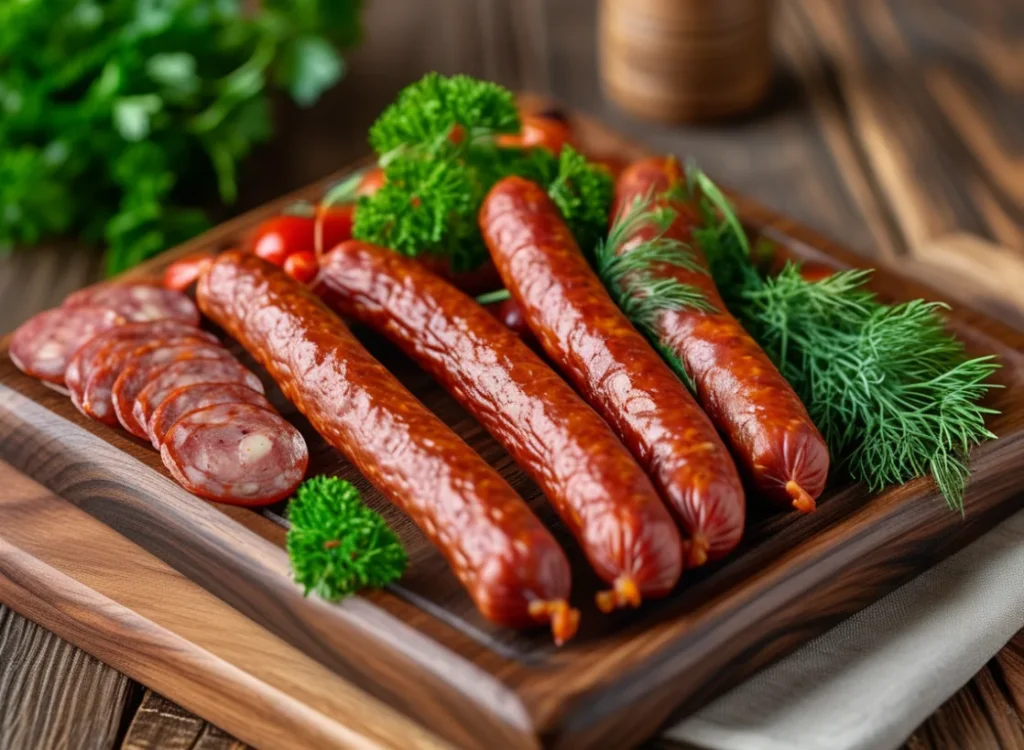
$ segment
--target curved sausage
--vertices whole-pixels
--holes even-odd
[[[516,628],[549,621],[559,643],[574,634],[579,614],[569,608],[570,571],[567,559],[553,537],[506,482],[363,348],[338,317],[308,290],[271,265],[253,255],[230,251],[222,254],[199,283],[197,295],[202,311],[235,338],[266,368],[288,398],[328,442],[340,451],[421,529],[440,550],[482,614],[494,622]]]
[[[589,266],[553,203],[539,186],[516,176],[500,180],[487,195],[480,212],[480,228],[500,274],[548,356],[566,373],[581,394],[606,418],[654,481],[655,486],[691,536],[686,554],[691,567],[721,556],[735,547],[742,534],[745,515],[744,491],[733,461],[713,426],[683,384],[621,312]]]
[[[445,387],[508,451],[514,460],[535,480],[583,548],[592,566],[613,589],[598,595],[605,607],[639,604],[641,597],[667,595],[677,582],[682,566],[681,544],[675,525],[646,475],[601,417],[513,333],[468,296],[399,253],[357,241],[344,242],[325,258],[317,291],[329,306],[386,336]]]
[[[829,449],[796,393],[759,346],[734,317],[729,314],[709,274],[663,264],[651,270],[655,279],[670,279],[699,288],[715,310],[705,311],[691,309],[667,310],[659,314],[654,325],[659,340],[680,359],[696,386],[697,398],[730,445],[732,452],[756,488],[774,503],[807,512],[815,509],[815,500],[824,489],[829,467]],[[614,216],[626,214],[637,199],[653,196],[652,208],[675,211],[675,217],[663,236],[689,244],[699,264],[707,265],[693,234],[701,219],[687,202],[666,193],[684,178],[678,161],[672,157],[645,159],[629,166],[617,182]],[[649,223],[624,238],[617,252],[626,253],[659,233],[659,228]]]
[[[304,440],[296,428],[272,411],[246,403],[223,403],[194,411],[179,419],[169,431],[160,449],[161,457],[170,474],[187,490],[201,497],[222,503],[250,506],[266,505],[291,496],[302,481],[308,464],[308,450]]]

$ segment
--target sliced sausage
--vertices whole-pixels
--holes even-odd
[[[628,166],[617,183],[614,214],[622,218],[640,201],[651,200],[650,208],[675,217],[664,231],[651,222],[639,221],[615,251],[623,255],[659,235],[689,245],[695,260],[706,272],[683,268],[677,265],[660,264],[649,271],[651,281],[672,281],[698,288],[714,310],[681,309],[661,311],[654,321],[655,336],[679,359],[694,382],[697,398],[719,431],[725,436],[736,458],[758,492],[776,504],[806,512],[815,509],[815,500],[824,489],[829,469],[829,449],[798,396],[757,343],[728,311],[709,273],[694,232],[702,220],[694,207],[672,190],[684,180],[681,167],[675,157],[646,159]],[[642,296],[642,287],[633,293]]]
[[[162,320],[152,322],[128,323],[109,329],[94,336],[77,349],[69,362],[65,372],[65,385],[74,396],[77,391],[80,395],[97,362],[96,355],[106,344],[116,341],[138,341],[144,343],[157,338],[175,335],[189,335],[207,340],[214,344],[218,343],[217,338],[212,334],[199,330],[175,320]]]
[[[17,328],[12,335],[9,347],[9,356],[17,368],[30,376],[62,385],[68,363],[78,348],[99,333],[124,323],[124,318],[108,306],[83,305],[72,312],[59,308],[44,311],[34,316]]]
[[[440,550],[482,614],[494,622],[513,627],[550,622],[557,642],[572,636],[578,615],[569,608],[570,571],[567,559],[549,532],[501,476],[423,405],[362,347],[346,326],[309,291],[280,270],[251,254],[229,251],[221,255],[198,285],[197,298],[203,312],[236,339],[267,369],[286,395],[329,443],[339,450],[398,507],[406,512]]]
[[[271,404],[263,394],[247,386],[235,383],[199,383],[176,388],[168,394],[154,412],[148,426],[151,439],[155,448],[159,449],[167,432],[180,418],[191,412],[210,406],[227,403],[246,403],[272,410]]]
[[[111,398],[117,419],[125,430],[137,437],[149,440],[145,426],[136,421],[134,414],[135,401],[138,395],[156,373],[166,365],[178,361],[190,359],[232,359],[229,352],[221,347],[191,342],[176,343],[168,342],[156,342],[133,350],[122,360],[123,368],[114,381],[111,391]],[[93,379],[109,377],[104,368],[93,375]]]
[[[444,386],[490,432],[538,484],[580,544],[594,569],[613,589],[598,596],[606,607],[638,605],[642,597],[666,596],[676,584],[682,568],[681,543],[672,518],[643,471],[602,418],[513,332],[501,324],[476,302],[414,261],[395,252],[356,241],[343,243],[325,257],[317,291],[331,307],[385,335]]]
[[[197,327],[200,322],[200,316],[197,308],[190,298],[182,292],[170,289],[166,289],[155,283],[104,283],[80,290],[68,296],[63,303],[64,308],[75,308],[85,305],[99,305],[109,307],[115,310],[127,320],[135,322],[154,321],[168,318],[177,320]]]
[[[229,403],[210,406],[190,413],[178,420],[168,433],[160,451],[163,463],[174,478],[187,490],[201,497],[223,503],[252,506],[266,505],[290,496],[302,481],[308,464],[308,449],[299,431],[277,414],[261,407],[244,403]]]
[[[109,341],[102,345],[93,358],[94,364],[88,366],[90,374],[81,390],[81,397],[77,399],[73,391],[73,401],[78,408],[89,417],[105,424],[114,425],[119,424],[113,400],[113,387],[118,377],[124,370],[129,359],[134,352],[150,347],[154,349],[163,349],[175,346],[204,347],[223,351],[219,344],[212,344],[197,331],[193,334],[175,335],[154,340],[119,340]]]
[[[742,535],[745,513],[743,489],[735,465],[712,424],[687,389],[619,309],[585,259],[553,203],[539,186],[515,176],[498,181],[486,198],[479,213],[482,232],[500,274],[546,353],[575,385],[578,391],[603,415],[645,469],[690,536],[687,555],[689,565],[700,565],[708,559],[720,557],[735,547]]]
[[[177,388],[200,383],[214,383],[223,384],[238,383],[258,392],[262,392],[263,387],[258,377],[235,360],[227,358],[218,359],[196,358],[189,358],[166,365],[151,376],[148,382],[135,399],[133,410],[134,421],[145,428],[150,440],[155,442],[149,427],[150,421],[156,409],[171,392]]]

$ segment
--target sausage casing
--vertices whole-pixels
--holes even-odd
[[[780,505],[810,512],[824,488],[829,468],[829,449],[796,393],[755,341],[728,311],[709,273],[691,270],[676,265],[660,264],[651,270],[654,280],[670,279],[699,288],[714,310],[683,309],[662,311],[654,321],[655,335],[679,359],[694,382],[698,399],[729,444],[736,458],[759,493]],[[617,182],[614,216],[623,216],[637,201],[653,197],[651,209],[670,209],[676,215],[663,236],[688,244],[696,262],[706,267],[706,260],[692,232],[700,220],[694,209],[670,189],[682,180],[682,170],[674,157],[644,159],[629,166]],[[657,226],[641,223],[636,231],[624,238],[617,252],[626,253],[660,232]]]
[[[341,245],[324,258],[317,292],[329,306],[385,335],[444,386],[508,451],[514,460],[533,477],[578,540],[595,571],[614,588],[609,604],[637,604],[640,598],[628,595],[634,586],[640,596],[664,596],[674,587],[682,568],[681,542],[673,521],[646,475],[602,418],[517,336],[476,302],[416,262],[395,252],[352,240]]]
[[[553,203],[537,184],[513,176],[495,184],[480,209],[480,227],[500,275],[547,354],[573,382],[579,392],[604,416],[639,461],[691,537],[687,557],[692,566],[723,555],[735,547],[742,534],[745,516],[744,492],[735,466],[715,429],[687,389],[619,309],[585,259]]]
[[[514,628],[551,620],[557,640],[565,640],[575,629],[575,616],[566,603],[570,589],[570,571],[566,556],[548,531],[502,477],[410,393],[368,353],[336,315],[303,286],[272,265],[251,254],[231,250],[221,255],[199,282],[197,297],[202,311],[240,343],[269,372],[289,400],[307,417],[318,432],[414,521],[443,554],[485,618]]]

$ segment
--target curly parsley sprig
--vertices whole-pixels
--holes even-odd
[[[355,237],[414,257],[426,253],[446,257],[454,271],[473,270],[487,259],[487,251],[477,225],[477,212],[491,186],[504,177],[514,174],[544,185],[581,245],[589,249],[603,233],[612,196],[612,180],[607,171],[566,146],[558,156],[540,148],[525,149],[498,145],[497,136],[519,132],[521,123],[512,92],[495,84],[463,76],[444,77],[434,72],[406,88],[371,128],[370,141],[385,172],[385,184],[373,195],[360,198],[353,229]]]
[[[844,270],[816,282],[802,278],[798,264],[789,264],[775,277],[762,277],[751,260],[750,244],[729,201],[706,175],[691,168],[690,182],[700,199],[705,224],[695,235],[709,261],[713,276],[730,309],[765,349],[803,400],[837,460],[853,478],[863,482],[873,491],[931,473],[950,507],[962,513],[966,483],[969,476],[968,453],[979,442],[996,437],[985,425],[985,416],[998,413],[978,403],[995,386],[987,381],[999,366],[991,356],[967,358],[963,344],[947,332],[942,315],[946,305],[919,300],[891,305],[882,303],[866,287],[871,270]]]
[[[340,599],[364,588],[381,588],[400,578],[407,564],[407,556],[398,538],[379,514],[363,504],[358,492],[352,484],[334,477],[319,476],[305,480],[287,509],[291,526],[287,534],[286,544],[296,581],[302,585],[307,595],[312,591],[325,600]]]

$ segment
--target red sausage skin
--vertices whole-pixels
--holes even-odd
[[[605,417],[645,469],[690,536],[687,556],[690,566],[720,557],[735,547],[741,537],[746,513],[743,490],[736,468],[713,425],[677,377],[617,307],[585,259],[555,207],[540,187],[521,178],[509,177],[493,186],[480,211],[481,230],[500,274],[546,353],[574,383],[578,391]]]
[[[795,392],[760,347],[727,311],[710,275],[665,265],[655,271],[659,276],[699,287],[716,311],[710,312],[691,310],[664,311],[656,322],[656,335],[681,361],[695,382],[698,399],[730,445],[747,477],[759,493],[778,505],[807,512],[815,509],[815,500],[824,489],[829,467],[829,452],[825,442]],[[668,197],[665,192],[683,178],[678,161],[671,157],[645,159],[628,166],[617,183],[614,216],[628,211],[636,199],[654,194],[655,206],[674,210],[677,215],[665,235],[690,245],[702,265],[706,262],[692,234],[700,218],[685,201]],[[656,228],[648,224],[624,240],[619,252],[627,252],[656,233]]]
[[[514,460],[535,480],[579,542],[594,569],[613,589],[598,596],[609,606],[637,605],[643,596],[663,596],[672,590],[683,568],[681,544],[673,521],[646,475],[601,417],[515,334],[473,300],[414,261],[389,250],[353,240],[343,244],[326,257],[318,291],[329,306],[388,337],[437,380],[507,449]]]
[[[551,621],[557,642],[572,636],[578,616],[569,609],[570,569],[563,551],[521,498],[488,464],[413,396],[365,350],[335,314],[301,284],[254,255],[233,251],[222,254],[199,284],[197,295],[202,311],[240,343],[265,367],[291,402],[307,417],[318,432],[414,521],[444,555],[484,617],[505,626],[522,627]]]

